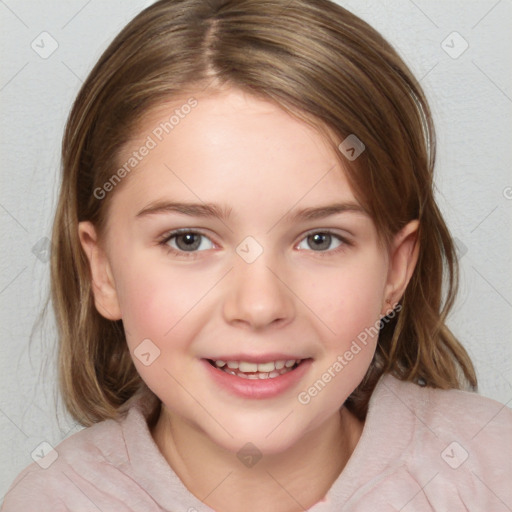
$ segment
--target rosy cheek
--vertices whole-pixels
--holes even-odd
[[[340,291],[339,309],[339,313],[334,317],[336,321],[336,331],[348,335],[352,338],[356,337],[364,328],[375,325],[379,318],[381,302],[379,291],[382,279],[379,274],[368,269],[372,267],[367,267],[367,269],[354,269],[347,278],[338,283],[339,289],[344,291]]]
[[[197,302],[200,295],[196,290],[197,285],[174,272],[156,267],[150,268],[146,265],[128,274],[129,278],[123,287],[121,305],[123,316],[123,322],[127,331],[128,343],[132,349],[143,339],[148,338],[153,340],[158,345],[163,347],[174,334],[177,326],[181,327],[182,321]]]
[[[124,325],[130,345],[137,342],[137,340],[145,338],[159,337],[165,329],[166,316],[165,312],[168,307],[172,310],[172,306],[162,293],[165,288],[157,288],[149,277],[145,272],[139,270],[135,273],[128,273],[129,278],[125,280],[119,288],[121,289],[119,296]],[[138,278],[134,278],[135,274]]]

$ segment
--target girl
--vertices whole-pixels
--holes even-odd
[[[512,510],[509,481],[512,435],[512,413],[505,406],[467,391],[477,385],[471,360],[445,323],[457,289],[457,266],[452,239],[433,198],[434,134],[430,112],[422,90],[396,52],[367,24],[329,0],[160,0],[136,17],[109,46],[84,84],[70,114],[63,143],[63,178],[53,232],[52,297],[59,330],[61,388],[69,412],[87,428],[47,450],[15,480],[4,502],[4,511],[221,511],[382,511]]]

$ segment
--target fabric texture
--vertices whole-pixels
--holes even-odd
[[[323,500],[310,507],[308,512],[360,512],[374,510],[381,512],[437,511],[508,512],[512,511],[512,410],[500,403],[473,393],[454,390],[443,391],[404,382],[385,374],[378,382],[370,401],[367,417],[361,437],[351,457]],[[33,463],[17,477],[6,496],[1,511],[6,512],[163,512],[209,512],[213,510],[189,492],[161,454],[153,440],[141,409],[134,405],[122,421],[108,420],[78,432],[62,442],[39,463]]]

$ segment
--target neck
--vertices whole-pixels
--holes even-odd
[[[215,444],[206,434],[170,411],[163,404],[160,416],[152,432],[155,442],[171,467],[191,493],[210,507],[219,512],[252,511],[269,510],[279,512],[301,512],[322,500],[347,463],[361,435],[363,424],[344,407],[338,412],[315,429],[306,433],[299,442],[279,453],[266,455],[252,466],[245,467],[234,453]]]

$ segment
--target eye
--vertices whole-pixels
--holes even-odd
[[[302,240],[298,246],[298,248],[302,250],[307,249],[311,249],[316,252],[325,252],[336,249],[341,246],[348,243],[340,236],[327,231],[315,232],[308,235]]]
[[[168,246],[176,252],[192,252],[208,250],[213,248],[213,244],[211,240],[203,234],[189,230],[179,230],[168,234],[160,243]]]

